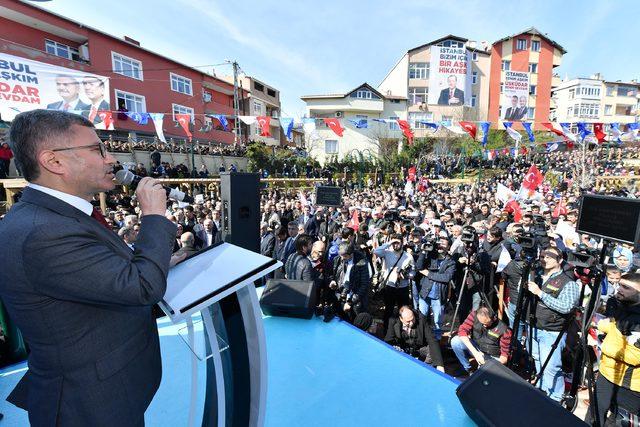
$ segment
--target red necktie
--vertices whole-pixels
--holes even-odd
[[[70,107],[70,104],[69,103],[65,103],[63,107],[64,112],[65,111],[68,111]]]
[[[93,107],[92,105],[91,110],[91,111],[87,119],[93,123],[94,120],[97,114],[97,110],[94,105]]]
[[[112,230],[108,223],[107,223],[105,218],[99,210],[95,207],[94,206],[91,216],[93,218],[102,225],[109,230],[112,231]]]

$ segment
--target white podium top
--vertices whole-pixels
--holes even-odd
[[[166,293],[159,305],[172,321],[177,322],[235,292],[242,287],[251,284],[257,279],[278,268],[282,263],[273,259],[225,242],[221,242],[187,259],[169,270]]]

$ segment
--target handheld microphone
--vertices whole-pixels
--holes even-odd
[[[128,170],[122,170],[118,171],[115,175],[115,180],[121,185],[125,185],[130,187],[135,190],[142,177],[139,176]],[[168,198],[174,199],[174,200],[191,204],[194,203],[194,199],[190,196],[181,191],[167,186],[163,186],[166,192]]]

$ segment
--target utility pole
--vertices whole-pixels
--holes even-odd
[[[239,67],[237,61],[234,60],[232,64],[233,68],[233,72],[234,84],[233,94],[234,98],[233,103],[235,119],[234,124],[236,139],[236,145],[242,141],[242,134],[240,122],[239,118],[240,112],[240,106],[239,104],[240,100],[238,88],[238,69]]]

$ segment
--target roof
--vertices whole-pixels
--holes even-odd
[[[534,27],[530,27],[530,28],[507,37],[500,39],[493,43],[493,45],[516,37],[520,35],[525,34],[537,35],[546,40],[561,51],[565,55],[567,52],[561,45],[550,38],[544,33],[540,32],[539,30]]]
[[[366,82],[360,85],[359,85],[353,89],[348,91],[344,93],[334,94],[308,95],[306,95],[299,97],[303,100],[308,99],[335,98],[344,98],[357,90],[362,88],[366,88],[371,91],[377,95],[381,98],[386,99],[408,99],[404,97],[392,95],[386,96],[381,93]]]
[[[461,41],[465,43],[469,40],[468,39],[450,34],[448,35],[440,38],[422,45],[413,48],[408,50],[408,52],[411,52],[428,46],[433,45],[446,40],[454,40]]]

